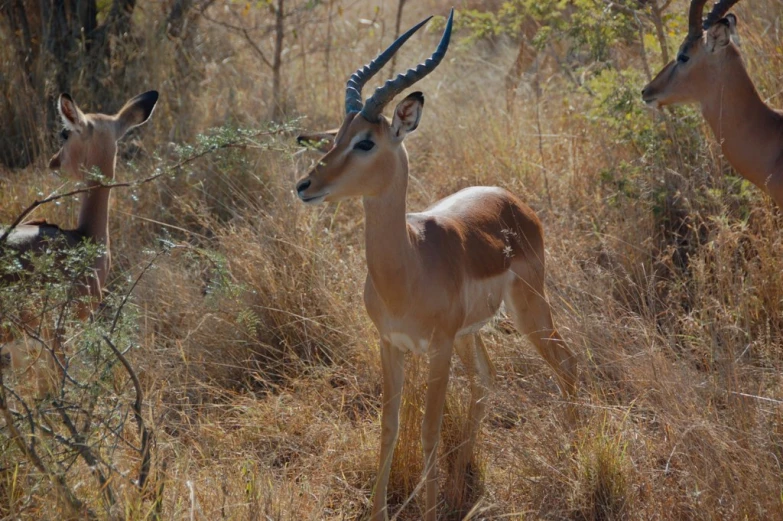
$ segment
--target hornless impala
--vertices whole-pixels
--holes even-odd
[[[723,17],[738,0],[719,0],[702,22],[703,6],[707,0],[692,0],[689,13],[689,32],[679,50],[676,60],[668,63],[642,91],[643,100],[648,104],[657,107],[678,103],[699,102],[703,115],[721,145],[722,151],[732,166],[744,177],[769,194],[779,207],[783,208],[783,113],[767,106],[761,99],[748,75],[737,46],[731,39],[736,36],[737,17],[731,13]]]
[[[100,301],[110,264],[108,213],[110,206],[110,188],[103,185],[114,180],[118,140],[130,129],[144,123],[150,116],[158,99],[157,91],[150,91],[132,98],[116,115],[84,114],[68,94],[62,94],[58,101],[58,109],[65,127],[61,134],[63,141],[61,149],[50,159],[50,169],[59,169],[73,177],[83,179],[88,191],[83,193],[77,228],[72,230],[63,229],[56,225],[43,222],[23,224],[12,230],[4,243],[0,243],[0,254],[10,253],[19,260],[23,269],[30,269],[27,259],[28,253],[42,252],[57,244],[67,250],[87,241],[102,247],[91,268],[91,274],[76,287],[72,295],[77,307],[77,316],[83,321]],[[0,346],[13,340],[25,329],[38,326],[41,314],[28,310],[14,328],[0,326]],[[48,357],[50,367],[46,374],[38,373],[39,393],[45,394],[54,391],[57,363],[53,357]],[[53,352],[60,356],[62,347],[60,333],[44,324],[42,330],[51,337]],[[0,284],[9,284],[19,280],[21,273],[0,276]],[[23,354],[11,348],[12,363],[18,367],[22,362]],[[100,171],[101,178],[89,174],[96,169]],[[4,233],[0,227],[0,237]]]
[[[299,198],[308,204],[336,201],[350,197],[362,197],[366,223],[365,236],[368,271],[364,292],[366,309],[379,332],[383,378],[383,397],[380,466],[374,491],[372,520],[387,518],[386,493],[392,457],[398,434],[405,352],[429,355],[426,402],[421,434],[424,460],[426,520],[436,520],[437,478],[436,457],[452,354],[455,349],[470,375],[471,389],[468,441],[462,446],[459,462],[467,466],[485,409],[486,396],[495,374],[479,332],[504,301],[518,328],[525,333],[555,372],[563,395],[573,399],[577,390],[577,360],[556,331],[544,292],[544,250],[542,225],[533,211],[508,191],[495,187],[470,187],[439,201],[424,212],[406,214],[406,192],[408,181],[408,157],[402,139],[417,128],[425,101],[421,92],[411,93],[396,106],[391,122],[380,113],[395,96],[434,70],[446,54],[452,27],[453,9],[437,50],[425,62],[385,83],[362,105],[361,88],[428,19],[411,28],[374,60],[349,77],[346,92],[346,115],[329,151],[296,186]]]

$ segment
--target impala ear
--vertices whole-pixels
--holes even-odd
[[[123,136],[126,132],[132,128],[140,125],[147,121],[151,115],[155,107],[159,97],[158,91],[148,91],[129,100],[116,116],[117,126],[117,139]]]
[[[66,93],[62,93],[59,97],[58,102],[58,109],[65,127],[75,131],[80,132],[86,123],[86,119],[84,115],[70,95]]]
[[[736,30],[737,18],[734,14],[730,14],[719,20],[707,30],[707,42],[706,46],[708,51],[711,52],[724,48],[730,43],[733,37],[736,39],[738,35]]]
[[[392,136],[398,141],[402,141],[407,134],[416,130],[420,121],[423,109],[424,101],[424,95],[420,92],[415,92],[410,94],[396,106],[391,127]]]
[[[741,42],[737,27],[738,25],[738,18],[734,13],[729,13],[725,18],[729,24],[730,34],[731,38],[736,45],[741,45]]]
[[[307,133],[297,136],[297,143],[302,146],[309,148],[313,148],[324,153],[328,152],[332,148],[339,129],[333,129],[320,132]]]

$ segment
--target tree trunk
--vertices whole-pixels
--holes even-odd
[[[665,3],[663,6],[659,6],[657,0],[654,0],[650,3],[651,7],[651,17],[656,30],[656,36],[659,42],[661,49],[661,59],[664,66],[669,62],[668,46],[665,34],[665,27],[663,19],[663,11],[668,7],[669,3]]]
[[[111,8],[107,22],[109,26],[109,31],[113,34],[119,36],[129,33],[131,26],[131,17],[136,4],[136,0],[114,0]]]
[[[183,37],[183,32],[186,28],[187,15],[193,4],[193,0],[175,0],[175,1],[167,18],[167,30],[170,36],[177,38]]]
[[[74,19],[74,36],[79,39],[83,38],[85,43],[85,51],[89,53],[91,50],[93,41],[96,36],[96,31],[98,27],[97,20],[97,7],[96,0],[77,0]]]
[[[399,37],[400,33],[401,21],[403,9],[405,4],[407,0],[398,0],[397,10],[395,23],[394,42]],[[392,56],[391,63],[389,69],[389,73],[388,78],[391,80],[394,76],[396,68],[396,59],[397,55],[396,53]]]
[[[283,103],[281,91],[281,59],[284,40],[284,0],[278,0],[275,15],[275,44],[272,68],[273,78],[273,114],[272,119],[278,121],[283,117]]]
[[[70,67],[67,58],[70,52],[72,43],[70,36],[70,29],[67,17],[65,0],[41,0],[43,45],[46,51],[54,62],[54,66],[56,70],[55,77],[56,89],[61,92],[69,90]]]
[[[0,12],[6,16],[13,34],[20,35],[16,42],[16,49],[19,62],[23,68],[28,81],[32,81],[32,66],[37,56],[36,48],[32,44],[32,35],[28,18],[22,0],[14,0],[0,4]]]

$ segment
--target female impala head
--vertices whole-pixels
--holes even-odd
[[[718,85],[724,80],[728,80],[726,63],[731,60],[740,59],[738,51],[732,40],[737,38],[736,28],[737,18],[734,14],[724,15],[738,0],[719,0],[702,23],[702,11],[706,0],[692,0],[689,13],[689,31],[678,52],[676,59],[667,64],[642,91],[643,100],[650,106],[657,107],[673,104],[699,102]]]
[[[152,113],[158,99],[158,91],[149,91],[130,99],[116,115],[94,114],[84,114],[69,95],[65,93],[61,94],[58,101],[58,107],[64,126],[60,135],[62,142],[61,148],[51,159],[49,165],[50,169],[59,169],[71,176],[79,178],[96,167],[107,177],[113,177],[118,140],[130,129],[146,122]]]
[[[453,18],[453,9],[440,42],[435,52],[425,62],[387,82],[381,87],[363,104],[361,94],[363,85],[379,71],[405,42],[431,18],[425,19],[401,36],[388,48],[367,65],[356,71],[348,80],[346,92],[346,116],[340,128],[335,132],[300,136],[298,141],[327,141],[329,148],[316,166],[297,183],[297,192],[301,200],[310,204],[334,201],[349,197],[378,195],[391,183],[395,175],[407,173],[407,156],[402,142],[406,135],[416,129],[420,120],[425,99],[421,92],[411,93],[397,105],[391,121],[381,114],[384,107],[398,94],[434,70],[444,57],[449,44]]]

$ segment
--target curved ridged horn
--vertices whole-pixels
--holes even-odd
[[[690,5],[689,14],[689,19],[688,40],[693,41],[697,40],[703,35],[703,28],[702,19],[704,7],[706,0],[692,0]]]
[[[724,16],[739,0],[720,0],[713,5],[712,9],[703,22],[703,29],[708,29]]]
[[[402,35],[384,51],[368,64],[353,73],[347,82],[345,100],[346,114],[361,111],[363,106],[361,91],[366,82],[370,80],[392,57],[403,44],[419,29],[430,20],[431,16],[418,23]]]
[[[449,44],[452,27],[454,10],[452,8],[443,34],[439,44],[434,53],[424,62],[391,80],[387,81],[383,86],[379,87],[367,101],[361,112],[362,116],[369,121],[376,121],[384,107],[398,94],[423,78],[437,67],[444,57]]]

